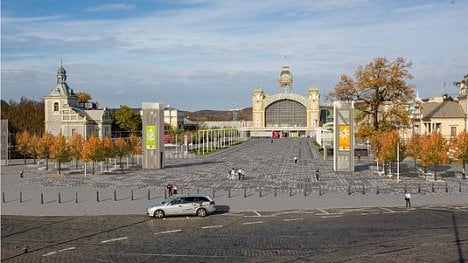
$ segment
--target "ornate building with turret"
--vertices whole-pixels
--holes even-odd
[[[104,136],[111,135],[111,125],[112,123],[109,110],[106,108],[99,109],[97,103],[79,103],[78,99],[73,90],[66,84],[67,76],[66,71],[61,64],[57,72],[57,81],[56,85],[44,99],[45,111],[45,131],[55,135],[62,134],[67,140],[75,133],[81,134],[86,140],[93,135],[97,135],[101,140]]]
[[[283,65],[278,80],[279,93],[271,95],[266,94],[262,88],[258,87],[254,89],[252,99],[252,125],[250,132],[250,137],[291,137],[314,136],[320,124],[320,95],[317,87],[311,87],[308,92],[307,96],[303,96],[293,93],[293,76],[288,65]]]

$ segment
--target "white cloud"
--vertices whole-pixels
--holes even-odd
[[[400,13],[420,12],[423,11],[433,9],[437,7],[433,4],[425,4],[423,5],[418,5],[401,8],[396,9],[393,11]]]
[[[159,10],[124,19],[79,19],[63,16],[43,17],[41,23],[27,18],[6,18],[10,23],[2,22],[2,73],[9,81],[2,82],[2,88],[10,89],[6,95],[29,96],[13,85],[19,75],[9,72],[26,68],[32,73],[22,77],[29,78],[36,67],[43,69],[33,74],[38,81],[31,79],[28,83],[40,85],[42,96],[52,87],[59,59],[63,56],[72,89],[78,90],[89,88],[102,105],[121,105],[128,99],[132,106],[138,106],[138,101],[153,95],[160,97],[167,103],[180,106],[186,109],[217,108],[227,104],[229,100],[235,100],[241,105],[249,106],[251,92],[255,86],[260,86],[269,92],[277,92],[276,80],[285,54],[295,77],[294,91],[303,95],[311,85],[316,85],[324,95],[335,85],[341,74],[353,74],[357,66],[366,64],[375,56],[385,56],[391,59],[401,56],[416,62],[427,60],[429,65],[438,64],[440,74],[423,74],[420,68],[429,69],[415,62],[416,84],[423,83],[419,93],[424,96],[424,89],[431,90],[430,82],[436,83],[442,78],[448,82],[454,76],[446,74],[455,68],[468,68],[464,46],[468,36],[459,32],[468,32],[462,10],[454,10],[447,6],[442,10],[424,9],[431,12],[419,15],[417,11],[408,16],[400,11],[389,16],[378,16],[388,11],[381,8],[377,15],[372,13],[376,7],[373,1],[298,1],[294,2],[274,1],[204,1],[201,8],[195,2],[185,8],[174,10]],[[288,13],[301,8],[308,14],[319,12],[318,16],[302,15],[292,16]],[[450,62],[462,57],[456,65]],[[200,92],[204,95],[191,101]]]
[[[87,8],[86,7],[86,11],[91,12],[102,12],[121,11],[131,11],[136,9],[136,6],[131,4],[115,3],[110,3],[108,4],[104,4],[95,6],[91,6]]]

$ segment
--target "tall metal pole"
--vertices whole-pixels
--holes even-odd
[[[400,166],[399,157],[399,146],[400,142],[398,138],[397,147],[397,183],[399,183],[400,179],[399,181],[399,176],[400,172],[399,171]]]

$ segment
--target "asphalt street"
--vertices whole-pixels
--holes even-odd
[[[203,218],[193,217],[173,217],[162,219],[156,219],[140,215],[107,216],[44,217],[2,216],[2,261],[9,262],[275,262],[464,262],[468,257],[468,206],[428,206],[415,208],[387,207],[269,211],[223,212]]]

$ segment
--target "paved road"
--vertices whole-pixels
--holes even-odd
[[[468,206],[419,207],[410,209],[394,207],[377,207],[346,209],[321,209],[266,212],[262,211],[229,212],[216,214],[205,218],[189,217],[174,217],[160,220],[138,215],[116,216],[38,217],[2,216],[2,261],[9,262],[188,262],[455,262],[464,262],[468,257]],[[28,246],[28,253],[24,253],[23,247]]]

